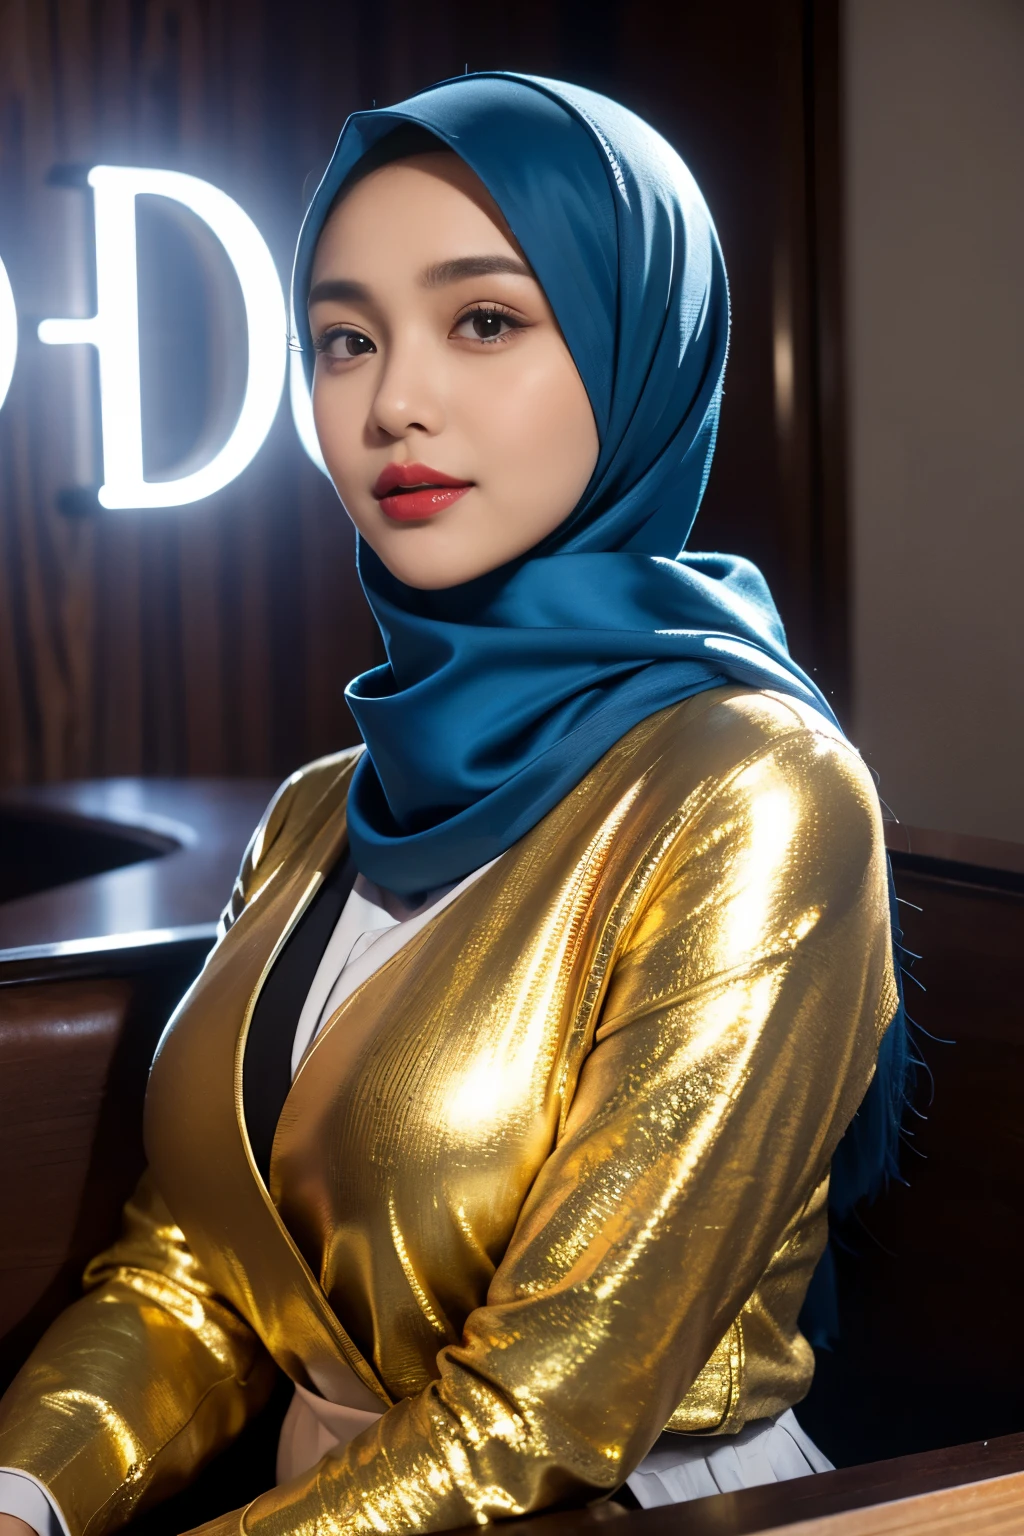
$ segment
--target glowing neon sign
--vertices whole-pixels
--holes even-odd
[[[0,258],[0,406],[2,406],[10,386],[16,361],[18,340],[17,329],[17,318],[13,293],[5,266]]]
[[[289,382],[290,402],[294,424],[300,441],[308,456],[324,475],[328,474],[316,434],[310,393],[306,380],[301,354],[297,351],[292,351],[290,359]],[[295,334],[294,313],[291,311],[292,325],[292,334]]]
[[[283,293],[272,257],[254,222],[228,195],[203,180],[177,172],[96,166],[87,175],[95,198],[97,313],[90,319],[48,319],[39,324],[39,340],[51,345],[89,343],[98,350],[104,475],[98,501],[107,508],[146,508],[181,505],[210,496],[239,475],[262,446],[277,411],[285,375],[287,332]],[[204,222],[220,242],[238,277],[245,309],[249,358],[245,396],[236,422],[225,444],[204,467],[172,480],[146,481],[143,472],[135,206],[136,197],[145,194],[174,199]]]
[[[88,173],[95,209],[97,313],[89,319],[46,319],[37,327],[40,340],[48,345],[89,344],[96,348],[99,360],[100,414],[104,480],[97,497],[104,508],[139,509],[183,505],[206,498],[230,483],[247,467],[261,447],[276,416],[288,369],[286,312],[281,285],[270,251],[253,221],[231,197],[203,179],[166,170],[97,166]],[[203,466],[172,479],[145,480],[143,454],[136,223],[136,200],[139,195],[158,196],[181,204],[209,228],[230,262],[241,288],[248,338],[248,369],[242,406],[226,441]],[[293,352],[289,377],[290,404],[297,434],[310,459],[327,474],[315,434],[310,397],[300,357]],[[17,356],[18,332],[14,299],[5,267],[0,260],[0,407],[8,392]]]

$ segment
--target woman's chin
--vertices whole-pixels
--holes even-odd
[[[383,562],[394,577],[408,587],[424,591],[438,591],[462,585],[494,567],[468,568],[461,565],[456,568],[426,569],[413,562],[390,562],[382,557]]]
[[[414,551],[408,548],[396,550],[391,540],[369,541],[378,557],[393,577],[408,587],[426,591],[440,590],[460,584],[483,572],[486,567],[479,569],[467,565],[464,559],[456,561],[440,558],[421,547]]]
[[[474,548],[474,541],[466,537],[466,529],[454,530],[443,527],[440,518],[435,522],[409,522],[397,527],[374,528],[372,539],[364,532],[364,536],[392,575],[407,586],[425,591],[440,590],[464,584],[497,568],[509,558],[504,550],[480,545]]]

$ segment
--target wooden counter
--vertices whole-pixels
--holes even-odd
[[[801,1536],[908,1536],[940,1530],[954,1536],[969,1531],[975,1536],[1007,1536],[1024,1530],[1024,1433],[991,1441],[911,1456],[645,1511],[625,1510],[613,1503],[501,1524],[506,1536],[615,1536],[754,1536],[766,1532]]]
[[[277,785],[267,780],[206,780],[113,779],[5,791],[0,797],[0,890],[0,985],[35,978],[110,973],[110,965],[148,965],[158,951],[183,948],[200,959],[213,941],[216,922],[238,870],[242,852]],[[74,879],[79,871],[108,860],[121,862]],[[29,894],[15,895],[19,881]]]

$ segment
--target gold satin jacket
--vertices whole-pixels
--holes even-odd
[[[432,1531],[603,1497],[623,1483],[663,1429],[726,1434],[801,1399],[814,1365],[796,1318],[825,1239],[829,1159],[868,1087],[880,1039],[896,1008],[881,822],[873,783],[858,754],[817,714],[782,696],[731,687],[709,691],[650,717],[628,733],[559,805],[347,999],[324,1027],[294,1080],[275,1139],[268,1190],[254,1167],[242,1114],[242,1057],[253,1006],[275,958],[346,841],[345,798],[357,751],[325,758],[296,773],[280,790],[250,844],[217,947],[163,1034],[145,1103],[149,1171],[127,1210],[123,1236],[86,1271],[86,1294],[49,1329],[0,1405],[0,1464],[27,1470],[54,1494],[74,1536],[98,1536],[189,1480],[267,1399],[275,1361],[295,1382],[384,1414],[345,1449],[205,1529],[262,1536]]]

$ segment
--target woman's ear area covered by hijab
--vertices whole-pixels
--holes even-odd
[[[435,149],[378,165],[355,181],[336,202],[315,245],[308,310],[316,357],[313,387],[314,415],[324,458],[344,505],[361,535],[394,577],[412,588],[452,588],[508,564],[537,545],[568,518],[590,481],[600,448],[588,395],[545,295],[492,198],[470,167],[439,143]]]

